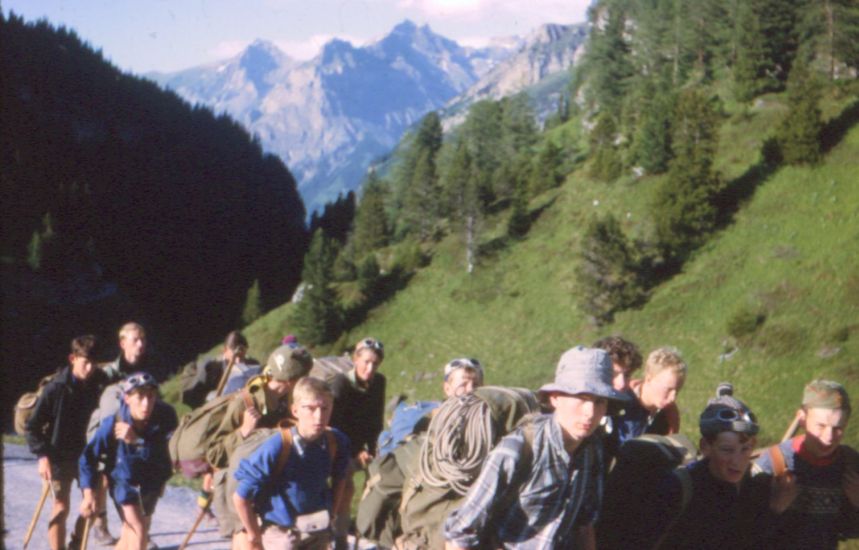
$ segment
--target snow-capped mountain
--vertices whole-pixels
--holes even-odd
[[[256,41],[232,60],[170,74],[151,74],[147,76],[193,103],[204,104],[217,112],[226,112],[259,138],[265,150],[281,156],[295,176],[309,213],[336,197],[339,192],[359,188],[369,163],[393,149],[406,130],[429,111],[437,110],[493,75],[496,90],[511,90],[563,66],[562,42],[551,37],[563,33],[564,26],[546,26],[543,41],[531,38],[525,41],[515,38],[495,41],[485,48],[467,48],[433,32],[427,25],[419,26],[408,20],[397,25],[386,37],[360,48],[338,38],[327,43],[315,58],[301,63],[291,59],[270,42]],[[496,72],[506,60],[526,56],[541,43],[554,52],[546,56],[530,55],[539,66],[528,70],[517,64],[514,68],[530,75],[506,78]],[[470,92],[472,98],[482,97],[483,89]]]

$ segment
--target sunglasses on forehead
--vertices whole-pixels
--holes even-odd
[[[360,341],[355,350],[357,352],[363,349],[370,349],[382,352],[384,351],[384,347],[381,341],[370,338],[365,338],[364,340]]]
[[[448,364],[449,370],[454,370],[460,368],[464,368],[466,367],[480,370],[481,366],[480,362],[476,359],[455,359]]]

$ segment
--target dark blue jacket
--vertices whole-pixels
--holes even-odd
[[[91,413],[99,404],[99,397],[107,382],[107,376],[97,368],[85,382],[73,378],[70,367],[66,366],[45,386],[35,406],[33,414],[27,422],[27,439],[31,452],[39,457],[46,456],[53,462],[77,461],[86,443],[87,423]]]
[[[130,412],[128,406],[123,402],[117,414],[104,419],[95,435],[85,448],[79,460],[80,478],[80,488],[92,488],[98,471],[98,463],[103,463],[109,476],[112,493],[119,504],[127,504],[136,502],[139,494],[148,494],[160,491],[172,474],[172,467],[168,449],[168,440],[178,423],[176,414],[172,406],[158,400],[143,433],[138,433],[139,439],[133,444],[117,441],[114,435],[114,428],[118,418],[123,422],[132,423]]]

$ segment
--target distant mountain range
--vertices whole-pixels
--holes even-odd
[[[343,192],[359,188],[369,164],[395,147],[406,130],[428,112],[447,107],[452,125],[476,99],[504,97],[559,73],[566,75],[587,35],[587,25],[543,25],[525,39],[514,37],[494,41],[486,48],[467,48],[407,19],[379,41],[360,48],[338,39],[330,41],[315,58],[301,63],[289,57],[270,42],[258,40],[234,58],[224,62],[173,73],[152,73],[145,75],[192,103],[205,105],[220,113],[227,113],[258,137],[265,149],[281,156],[295,176],[309,213]]]

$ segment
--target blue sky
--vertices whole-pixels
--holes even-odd
[[[14,11],[29,21],[44,17],[54,24],[71,28],[120,68],[140,73],[151,71],[173,71],[232,57],[257,38],[270,40],[296,59],[310,59],[329,38],[338,37],[359,45],[383,37],[397,23],[407,18],[418,24],[429,24],[434,31],[468,45],[483,45],[492,37],[526,34],[542,22],[569,23],[584,21],[588,0],[2,0],[4,14]]]

